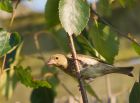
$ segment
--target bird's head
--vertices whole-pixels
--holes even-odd
[[[48,65],[52,65],[58,67],[62,69],[66,69],[68,65],[68,62],[66,57],[62,54],[54,54],[56,55],[52,55],[49,59],[47,63]]]

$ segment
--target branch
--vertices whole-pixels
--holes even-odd
[[[111,103],[112,98],[111,85],[109,75],[108,75],[104,78],[106,78],[106,82],[107,90],[108,99],[108,103]]]
[[[1,74],[2,76],[5,66],[5,64],[7,55],[4,55],[3,61],[1,69]]]
[[[13,9],[12,15],[9,26],[9,30],[11,28],[15,17],[15,13],[17,12],[15,12],[17,8],[19,3],[20,3],[20,0],[16,0],[16,3]],[[1,69],[0,73],[0,77],[1,76],[4,70],[6,61],[7,54],[5,55],[4,56],[2,66],[0,69]],[[11,33],[9,34],[10,35],[11,35]],[[7,34],[7,35],[8,35],[8,34]]]
[[[41,51],[40,52],[40,47],[38,38],[42,33],[46,33],[48,31],[43,30],[41,31],[40,31],[34,34],[34,36],[35,46],[39,53],[41,61],[42,59],[44,63],[46,63],[45,59]]]
[[[72,55],[74,62],[76,69],[75,67],[76,71],[76,75],[79,82],[80,89],[83,101],[83,103],[88,103],[88,98],[87,97],[86,90],[85,90],[83,81],[81,77],[80,70],[77,59],[76,51],[74,45],[73,39],[72,35],[68,35],[69,42],[69,46],[71,50]]]
[[[10,25],[8,26],[12,27],[13,22],[16,15],[16,10],[20,2],[20,0],[16,0],[15,3],[15,5],[13,9],[12,16],[10,21]]]
[[[135,43],[140,46],[140,43],[130,34],[132,33],[124,33],[120,32],[117,28],[107,21],[102,17],[94,10],[91,8],[91,15],[94,20],[96,14],[96,16],[97,16],[99,20],[110,27],[116,32],[118,32],[116,33],[122,36]]]

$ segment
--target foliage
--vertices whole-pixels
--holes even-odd
[[[132,43],[132,45],[136,52],[140,55],[140,46],[138,44],[134,43]]]
[[[47,81],[35,80],[33,79],[31,75],[31,71],[30,67],[28,67],[24,69],[22,69],[24,68],[20,66],[18,67],[13,68],[15,69],[15,71],[16,75],[19,81],[25,85],[25,86],[35,88],[42,87],[46,87],[50,88],[51,86]]]
[[[140,83],[139,82],[135,82],[130,94],[129,101],[129,103],[139,103],[140,99]]]
[[[0,9],[6,11],[10,13],[14,11],[13,10],[12,1],[10,0],[1,0],[0,3]]]
[[[119,37],[117,33],[113,30],[111,26],[106,23],[101,22],[99,19],[93,17],[98,16],[91,12],[92,10],[91,6],[84,0],[47,0],[45,7],[45,16],[47,29],[47,33],[50,33],[53,38],[57,43],[57,44],[65,53],[69,52],[68,42],[66,38],[67,34],[73,35],[75,44],[77,49],[78,53],[87,54],[97,57],[111,64],[113,64],[115,58],[118,54],[119,50]],[[41,80],[37,80],[32,76],[32,72],[30,67],[25,68],[22,66],[18,66],[20,65],[19,58],[20,51],[22,47],[22,39],[20,35],[16,32],[9,32],[4,29],[0,28],[0,56],[3,60],[4,56],[7,55],[4,72],[0,79],[3,80],[0,84],[0,89],[4,95],[8,98],[10,98],[14,89],[16,86],[17,82],[21,82],[25,86],[33,88],[31,99],[31,103],[45,103],[46,100],[50,103],[53,103],[56,95],[56,88],[59,84],[61,80],[60,81],[58,77],[58,73],[57,69],[45,66],[40,70],[42,70],[41,75]],[[112,10],[118,7],[119,9],[122,5],[123,8],[128,7],[132,7],[137,0],[99,0],[97,3],[97,12],[101,15],[106,17],[111,16]],[[130,103],[139,103],[140,87],[140,83],[136,81],[130,94],[129,99]],[[13,0],[0,0],[0,10],[3,10],[9,13],[13,12]],[[101,101],[89,84],[87,84],[86,89],[89,94],[93,96],[99,101]],[[140,45],[132,40],[132,45],[136,52],[140,55]]]
[[[1,57],[6,54],[10,52],[14,49],[16,49],[14,48],[18,46],[16,45],[18,45],[21,43],[21,39],[20,35],[16,32],[12,33],[10,33],[6,31],[1,28],[0,31],[0,57]]]
[[[51,88],[40,87],[38,88],[33,90],[32,94],[31,95],[31,103],[46,103],[46,101],[49,103],[54,103],[54,99],[56,95],[55,91]]]
[[[45,8],[45,17],[47,25],[48,28],[53,27],[58,24],[60,23],[59,20],[58,10],[58,6],[59,0],[47,0],[47,2]],[[51,12],[50,13],[50,11],[51,11]]]
[[[96,50],[97,50],[99,54],[98,58],[99,57],[101,56],[101,58],[105,59],[108,63],[112,64],[114,60],[114,57],[118,54],[119,46],[119,40],[117,34],[113,31],[112,31],[110,27],[100,23],[96,24],[98,25],[95,24],[92,26],[90,31],[89,32],[89,37],[91,37],[93,44]]]
[[[59,17],[62,25],[66,31],[69,35],[76,34],[74,35],[79,35],[81,32],[85,27],[89,19],[89,7],[87,3],[81,0],[60,0],[59,5]]]
[[[4,69],[8,72],[4,72],[0,79],[1,80],[0,87],[0,94],[4,95],[7,99],[11,98],[14,90],[16,87],[18,81],[17,79],[14,71],[13,68],[14,65],[18,65],[20,60],[20,53],[22,46],[23,43],[21,43],[18,48],[17,48],[8,54],[7,55],[5,66],[6,69]]]

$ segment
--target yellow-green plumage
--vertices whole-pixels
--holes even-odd
[[[132,66],[128,67],[116,67],[112,65],[110,65],[101,60],[100,59],[88,56],[79,54],[77,54],[77,58],[80,68],[80,70],[82,78],[87,79],[94,78],[105,75],[106,74],[115,73],[119,73],[124,74],[129,76],[133,76],[134,75],[130,72],[134,69],[133,68]],[[53,65],[59,68],[68,74],[73,75],[71,76],[76,76],[75,67],[73,59],[71,55],[64,56],[63,54],[56,54],[52,56],[51,56],[48,61],[48,65]]]

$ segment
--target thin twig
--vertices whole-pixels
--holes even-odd
[[[39,53],[41,61],[42,59],[45,64],[46,62],[42,52],[40,51],[40,47],[38,38],[40,34],[45,33],[47,32],[45,30],[41,30],[43,31],[40,31],[34,34],[34,36],[35,46]]]
[[[4,55],[3,61],[1,69],[1,74],[2,74],[5,67],[5,64],[7,55]]]
[[[66,84],[60,83],[62,86],[69,94],[70,95],[74,98],[74,100],[78,102],[79,103],[81,102],[73,95],[73,93],[64,85]]]
[[[111,103],[112,98],[111,85],[109,75],[106,75],[105,79],[106,77],[106,81],[107,91],[108,97],[108,103]]]
[[[16,0],[16,3],[13,9],[12,15],[9,26],[9,30],[11,28],[15,17],[16,9],[17,8],[19,3],[20,3],[20,0]],[[6,54],[3,59],[3,61],[1,69],[1,76],[5,67],[6,60],[7,54]],[[11,35],[13,33],[9,33],[6,35]]]
[[[91,15],[94,15],[98,16],[99,20],[110,27],[116,32],[117,32],[117,34],[122,36],[135,43],[140,46],[140,43],[130,34],[132,33],[124,33],[120,32],[117,28],[110,23],[108,22],[102,17],[94,10],[91,8]]]
[[[71,51],[74,62],[76,71],[76,75],[79,82],[80,89],[83,101],[83,103],[88,103],[88,98],[87,97],[86,90],[85,90],[83,81],[81,77],[79,65],[77,59],[76,51],[75,48],[73,39],[72,35],[68,35],[69,43],[69,44]]]
[[[15,16],[16,16],[16,10],[20,2],[20,0],[16,0],[15,6],[14,6],[11,19],[10,21],[10,25],[9,25],[11,29]]]

